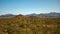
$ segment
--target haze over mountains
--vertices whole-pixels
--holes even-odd
[[[38,14],[32,13],[34,14],[23,15],[26,16],[28,17],[29,16],[34,16],[44,18],[60,18],[60,13],[52,12],[50,13],[44,13]],[[17,15],[10,14],[6,14],[4,15],[0,15],[0,18],[6,18],[9,17],[7,18],[17,16]]]
[[[51,13],[47,13],[35,14],[31,14],[26,16],[33,16],[45,18],[60,18],[60,13],[52,12]]]
[[[15,16],[16,15],[10,14],[6,14],[4,15],[0,15],[0,18],[7,18]]]

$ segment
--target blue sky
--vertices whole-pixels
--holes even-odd
[[[17,14],[15,15],[20,14],[26,15],[27,14],[35,13],[40,14],[38,13],[43,13],[56,12],[60,12],[60,0],[0,0],[0,15],[3,14]]]

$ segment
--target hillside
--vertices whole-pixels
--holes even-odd
[[[35,16],[31,16],[27,17],[22,15],[18,15],[10,18],[0,18],[0,34],[60,34],[60,18],[40,18]]]

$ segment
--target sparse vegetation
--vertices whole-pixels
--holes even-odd
[[[60,18],[42,18],[33,16],[27,17],[26,17],[22,15],[20,15],[10,18],[0,18],[0,34],[60,34]]]

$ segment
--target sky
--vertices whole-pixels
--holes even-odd
[[[38,14],[43,13],[56,12],[60,13],[60,0],[0,0],[0,15],[5,14],[16,14],[14,15],[23,14],[23,15],[35,13]]]

